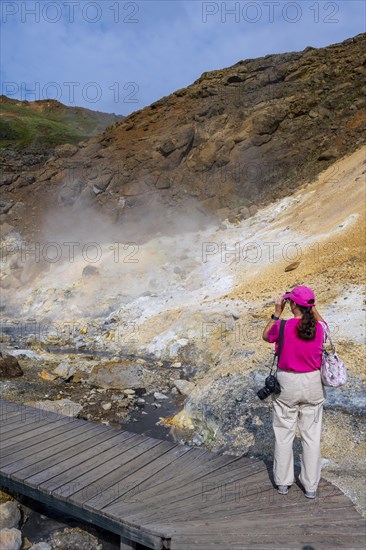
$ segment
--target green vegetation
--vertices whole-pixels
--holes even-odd
[[[44,148],[52,148],[58,145],[69,143],[74,144],[104,131],[106,127],[124,118],[113,114],[108,114],[77,107],[68,107],[55,100],[45,100],[30,102],[10,99],[4,96],[0,96],[0,147],[14,147],[20,149],[31,146],[36,146]]]

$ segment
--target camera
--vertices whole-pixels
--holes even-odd
[[[275,375],[270,374],[265,380],[265,386],[262,388],[257,392],[257,396],[262,400],[266,399],[270,394],[274,393],[277,395],[282,392],[281,391],[280,385]]]

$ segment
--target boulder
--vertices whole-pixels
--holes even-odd
[[[19,509],[19,504],[15,501],[9,501],[0,505],[0,529],[9,528],[7,529],[17,528],[21,518],[20,510]]]
[[[188,395],[192,392],[195,387],[195,383],[182,379],[176,379],[178,380],[174,380],[174,383],[180,393],[184,395]]]
[[[9,185],[13,183],[16,180],[17,176],[16,174],[9,174],[5,173],[0,176],[0,186]]]
[[[329,149],[320,154],[317,159],[319,161],[324,161],[335,160],[338,158],[339,154],[337,150],[335,149]]]
[[[297,269],[299,266],[301,262],[299,261],[298,261],[290,264],[285,267],[284,271],[287,272]]]
[[[91,277],[92,276],[99,275],[99,271],[97,267],[92,265],[87,265],[87,266],[83,268],[82,275],[83,278]]]
[[[12,201],[0,200],[0,214],[7,214],[12,207],[14,206],[14,202]]]
[[[21,376],[24,374],[16,358],[10,355],[8,355],[0,359],[0,378],[11,378]]]
[[[88,383],[97,386],[104,388],[109,388],[125,390],[126,389],[135,389],[147,386],[152,383],[152,376],[146,368],[136,362],[132,362],[127,361],[121,362],[111,362],[103,363],[94,367],[88,378]]]
[[[72,377],[75,373],[76,371],[74,367],[65,362],[61,362],[56,369],[55,368],[53,372],[55,374],[59,377],[65,380],[67,380]]]
[[[9,275],[0,280],[0,287],[5,289],[9,289],[11,288],[15,289],[21,287],[22,285],[21,281],[11,274],[9,274]]]
[[[71,184],[65,184],[61,189],[58,196],[58,201],[65,206],[70,206],[74,204],[74,203],[81,193],[83,186],[80,181],[76,181]]]
[[[59,158],[65,158],[73,156],[78,150],[78,148],[76,145],[68,144],[64,144],[55,148],[55,152]]]
[[[82,409],[82,405],[65,398],[60,400],[56,401],[47,400],[34,402],[34,401],[29,402],[25,403],[26,405],[37,408],[42,410],[56,413],[71,417],[77,417]]]
[[[17,188],[25,187],[32,184],[36,181],[36,178],[33,176],[26,175],[22,175],[17,179],[16,184]]]
[[[103,545],[98,540],[95,536],[79,528],[66,528],[62,531],[54,532],[50,541],[51,547],[55,550],[98,550],[102,550]]]
[[[22,537],[21,532],[17,529],[13,528],[11,529],[5,528],[0,530],[0,546],[1,550],[20,550],[22,543]]]
[[[168,397],[164,394],[160,392],[156,392],[158,391],[154,392],[154,398],[155,400],[159,400],[168,399]]]
[[[148,185],[146,184],[144,180],[140,179],[139,180],[126,183],[124,186],[123,191],[124,195],[128,196],[132,196],[139,195],[146,193],[149,189]]]
[[[0,226],[0,234],[1,238],[5,238],[8,234],[15,230],[13,226],[8,224],[9,223],[2,223]]]

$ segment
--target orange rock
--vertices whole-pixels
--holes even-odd
[[[57,377],[57,376],[47,372],[48,371],[43,370],[40,375],[44,380],[50,380],[52,381],[56,379]]]

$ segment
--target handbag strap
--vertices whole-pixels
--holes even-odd
[[[329,340],[330,345],[333,350],[333,353],[335,353],[335,347],[333,343],[329,329],[329,328],[325,322],[319,321],[323,328],[323,349],[325,349],[325,344],[327,337]]]

